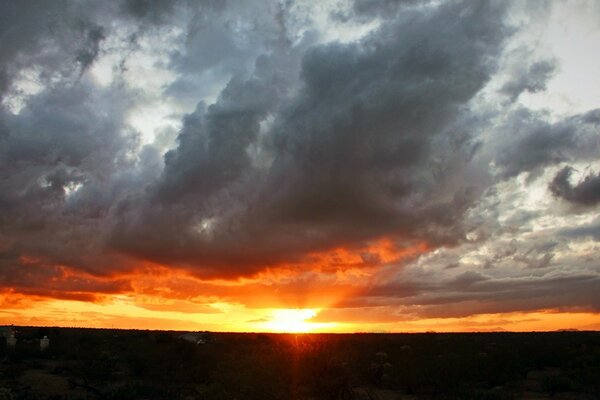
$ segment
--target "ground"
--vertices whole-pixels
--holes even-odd
[[[577,400],[600,399],[600,332],[437,334],[349,334],[345,335],[305,334],[205,333],[206,344],[194,344],[178,339],[183,332],[139,331],[19,327],[17,348],[10,349],[0,340],[0,400],[119,399],[261,399],[334,400],[501,399],[572,399]],[[50,336],[50,348],[43,353],[39,348],[39,339],[45,335]]]

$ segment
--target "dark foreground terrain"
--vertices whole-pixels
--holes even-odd
[[[358,334],[336,335],[232,334],[220,333],[203,335],[204,344],[195,344],[179,338],[182,332],[168,332],[18,327],[16,348],[8,348],[4,338],[0,339],[0,400],[23,399],[336,399],[600,399],[600,332],[436,334]],[[50,347],[42,353],[39,339],[46,335],[50,338]]]

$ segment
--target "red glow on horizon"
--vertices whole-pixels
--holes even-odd
[[[172,268],[143,261],[121,273],[114,273],[110,276],[98,276],[63,266],[52,266],[53,274],[44,287],[7,286],[0,294],[0,323],[22,325],[46,325],[160,329],[232,331],[261,331],[336,332],[427,332],[508,330],[519,331],[570,329],[600,329],[600,314],[591,312],[574,312],[546,310],[492,314],[476,314],[463,317],[432,317],[418,316],[419,306],[401,308],[385,305],[370,304],[360,299],[373,280],[384,279],[387,273],[402,267],[403,263],[429,251],[429,244],[421,242],[400,246],[389,239],[384,238],[360,247],[340,247],[307,255],[301,262],[268,268],[251,276],[240,278],[203,279],[195,275],[193,270]],[[21,262],[29,268],[42,268],[36,258],[23,257]]]

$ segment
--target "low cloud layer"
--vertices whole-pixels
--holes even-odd
[[[129,0],[110,3],[7,1],[0,8],[0,288],[15,293],[95,301],[104,294],[145,295],[145,283],[157,268],[193,280],[195,288],[178,291],[179,282],[165,280],[161,296],[258,305],[252,290],[260,291],[274,302],[318,305],[319,290],[331,308],[387,307],[423,317],[553,309],[598,310],[597,206],[600,202],[599,150],[600,111],[594,107],[575,108],[575,101],[543,104],[544,99],[568,98],[560,85],[571,60],[550,46],[539,46],[563,21],[561,7],[572,7],[572,16],[598,12],[585,4],[531,5],[503,2],[445,2],[333,1],[322,5],[273,1],[258,10],[243,3]],[[223,282],[253,282],[235,296]]]

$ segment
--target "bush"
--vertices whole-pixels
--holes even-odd
[[[567,377],[563,376],[546,376],[542,382],[542,386],[544,390],[550,393],[565,392],[574,390],[575,385],[573,380]]]

